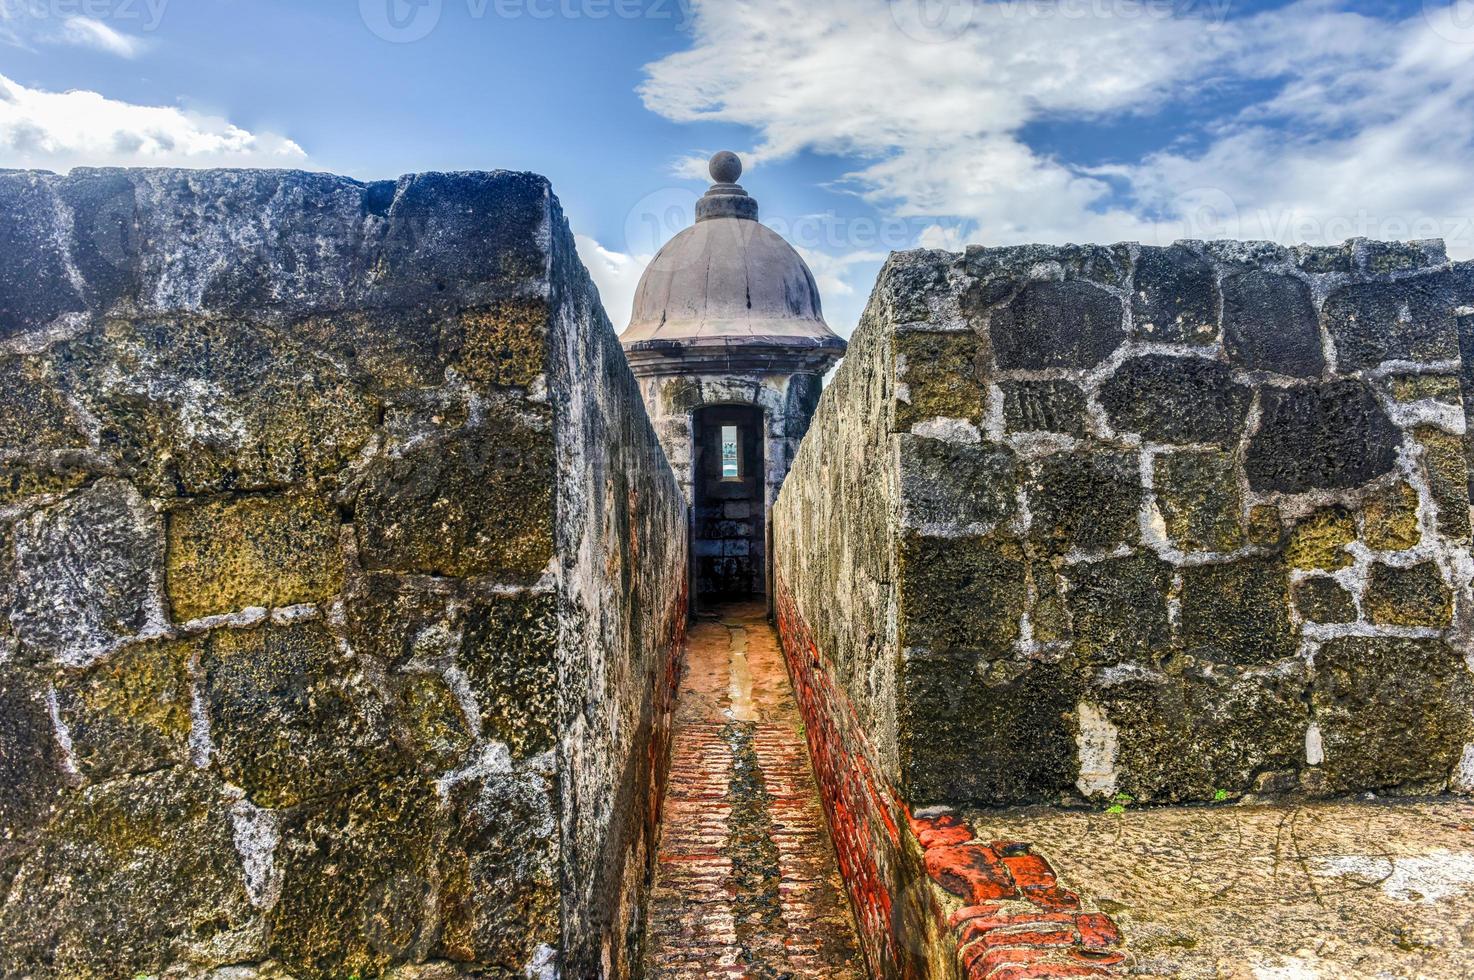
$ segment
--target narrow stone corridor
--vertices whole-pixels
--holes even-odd
[[[779,978],[863,978],[865,971],[808,758],[802,726],[776,637],[760,602],[729,605],[695,620],[689,635],[687,670],[677,702],[671,765],[646,945],[646,976],[653,978],[741,977],[768,980]]]

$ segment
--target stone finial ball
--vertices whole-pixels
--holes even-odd
[[[719,183],[736,183],[742,172],[742,164],[740,159],[734,152],[724,150],[718,152],[711,157],[709,163],[709,172],[713,180]]]

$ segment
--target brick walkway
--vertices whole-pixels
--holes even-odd
[[[654,978],[739,977],[767,980],[790,977],[859,980],[866,974],[808,760],[801,725],[777,640],[760,603],[729,606],[694,623],[689,636],[688,665],[677,704],[671,766],[647,941],[647,976]]]

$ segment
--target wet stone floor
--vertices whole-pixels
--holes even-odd
[[[646,944],[646,975],[652,978],[740,977],[767,980],[782,978],[859,979],[866,975],[807,754],[802,725],[777,640],[761,602],[728,605],[698,617],[689,633],[686,670],[676,708],[671,764]]]

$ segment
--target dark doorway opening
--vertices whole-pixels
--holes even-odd
[[[727,600],[765,594],[764,420],[762,410],[749,406],[711,406],[695,410],[693,422],[695,480],[692,522],[693,590],[698,599]]]

